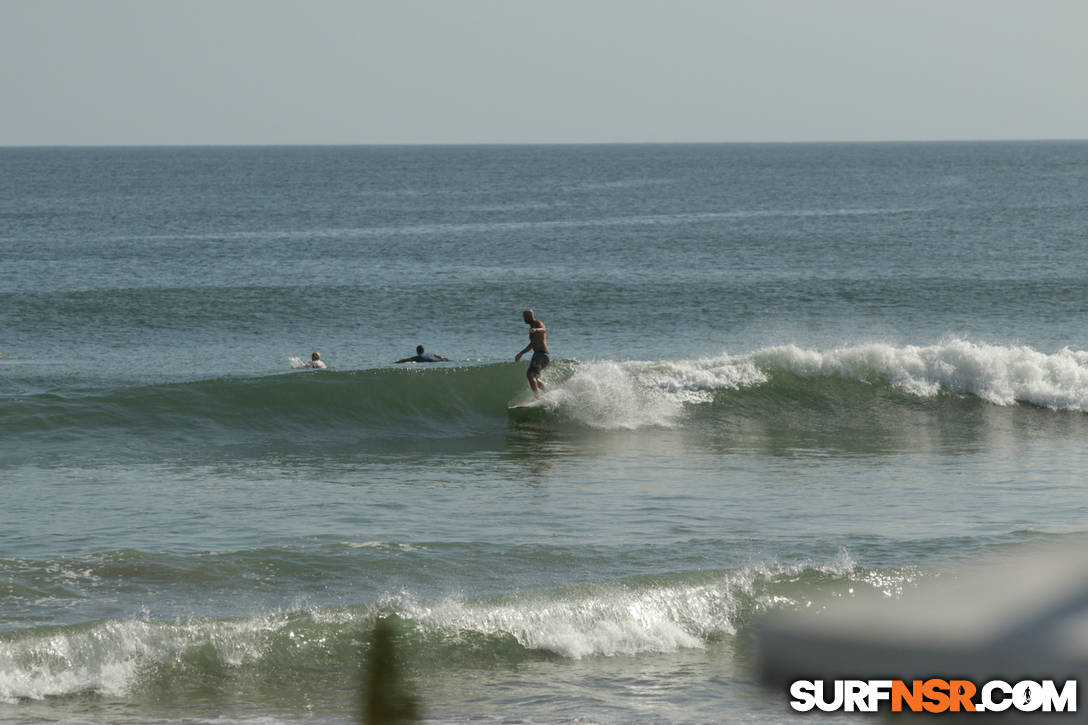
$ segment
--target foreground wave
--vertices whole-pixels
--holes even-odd
[[[690,360],[634,362],[557,362],[548,372],[549,390],[536,407],[510,413],[507,405],[527,399],[522,368],[513,364],[301,373],[251,379],[232,378],[74,394],[44,394],[4,399],[0,411],[10,434],[27,440],[65,442],[117,432],[140,439],[158,435],[178,442],[233,442],[278,436],[299,440],[353,440],[387,437],[440,438],[491,434],[505,430],[510,423],[545,423],[607,430],[719,425],[725,420],[772,420],[787,410],[819,414],[869,411],[874,405],[910,408],[951,397],[1007,408],[1022,403],[1054,410],[1088,412],[1088,352],[1065,349],[1050,354],[1019,346],[997,346],[954,340],[934,346],[897,346],[876,343],[826,350],[803,349],[792,345],[769,347],[751,353]]]
[[[832,563],[786,565],[771,563],[733,570],[635,578],[478,599],[450,598],[426,602],[404,593],[386,595],[373,605],[279,612],[228,620],[207,618],[161,622],[145,618],[40,627],[0,634],[0,702],[13,703],[59,696],[92,694],[116,697],[215,696],[274,686],[298,697],[342,681],[357,668],[362,649],[377,617],[392,618],[398,625],[400,648],[417,674],[452,669],[509,666],[528,661],[641,655],[728,644],[760,611],[807,606],[815,596],[852,596],[855,591],[872,588],[894,597],[920,576],[914,569],[869,570],[858,566],[844,550]]]

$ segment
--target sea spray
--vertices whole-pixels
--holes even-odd
[[[651,427],[673,427],[680,424],[689,406],[712,401],[716,391],[736,389],[760,384],[768,379],[751,361],[723,356],[719,358],[688,361],[632,362],[621,363],[609,361],[583,363],[555,390],[546,394],[542,401],[545,408],[555,410],[567,419],[589,427],[601,429],[637,429]]]

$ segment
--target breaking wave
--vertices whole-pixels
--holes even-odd
[[[1088,352],[1066,349],[1047,354],[1025,346],[1000,346],[953,340],[930,346],[898,346],[876,343],[824,350],[781,345],[746,353],[687,360],[555,362],[546,372],[547,391],[536,406],[508,411],[508,405],[528,400],[522,366],[506,363],[412,369],[301,372],[262,378],[233,378],[96,391],[83,394],[44,394],[0,399],[0,416],[14,441],[63,443],[121,433],[126,441],[167,440],[185,445],[276,440],[350,442],[378,438],[452,438],[500,434],[511,426],[541,424],[613,430],[719,425],[722,419],[771,420],[785,409],[802,408],[815,415],[830,411],[865,412],[875,406],[915,406],[953,397],[1006,408],[1023,404],[1060,411],[1088,412]]]
[[[113,620],[33,628],[0,634],[0,702],[9,703],[85,693],[121,697],[151,693],[258,689],[272,682],[298,695],[355,669],[377,618],[391,618],[397,625],[399,647],[416,673],[454,668],[486,667],[541,659],[628,656],[704,647],[740,633],[754,617],[765,610],[806,607],[817,597],[850,596],[866,588],[896,597],[920,575],[913,569],[871,570],[859,567],[844,550],[833,562],[786,565],[771,563],[717,572],[692,572],[577,585],[564,588],[472,599],[453,597],[427,602],[406,593],[388,594],[372,605],[283,612],[233,619],[196,618],[187,621]]]

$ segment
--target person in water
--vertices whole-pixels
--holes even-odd
[[[418,362],[433,362],[448,361],[448,358],[432,353],[425,353],[423,345],[418,345],[416,348],[416,355],[395,361],[395,363]]]
[[[316,351],[312,353],[311,360],[308,362],[302,367],[318,369],[329,369],[325,362],[322,360],[319,352]]]
[[[530,327],[529,334],[530,340],[529,344],[515,356],[515,362],[519,361],[524,354],[532,349],[533,353],[527,373],[527,379],[535,397],[539,397],[540,392],[544,390],[545,386],[541,379],[542,372],[548,365],[550,361],[546,337],[546,329],[544,323],[536,318],[532,309],[525,309],[523,313],[523,319]]]

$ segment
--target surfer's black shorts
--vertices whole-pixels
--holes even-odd
[[[550,362],[548,354],[541,351],[535,351],[531,359],[529,367],[529,373],[540,373],[543,369],[547,367]]]

